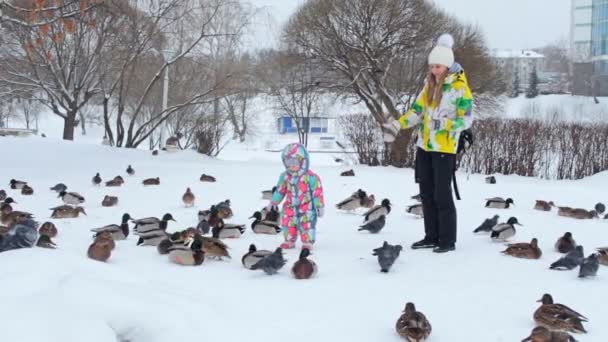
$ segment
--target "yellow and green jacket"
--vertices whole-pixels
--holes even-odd
[[[473,97],[464,71],[460,65],[455,62],[444,82],[442,100],[439,105],[434,101],[432,105],[427,105],[427,94],[428,88],[426,84],[409,111],[402,115],[398,120],[403,130],[420,124],[418,135],[417,146],[429,152],[438,152],[456,154],[460,133],[471,126],[472,120]]]

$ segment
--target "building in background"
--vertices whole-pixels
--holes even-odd
[[[542,54],[529,50],[514,50],[494,49],[492,52],[492,56],[511,81],[518,75],[520,82],[520,89],[524,91],[529,83],[530,76],[533,70],[536,69],[538,74],[544,71],[545,58]]]
[[[589,61],[591,55],[592,35],[592,20],[593,0],[571,0],[571,13],[570,46],[570,58],[575,63],[584,63]]]

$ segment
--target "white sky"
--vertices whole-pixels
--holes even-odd
[[[570,0],[433,0],[444,10],[466,22],[479,25],[485,33],[490,48],[509,48],[518,49],[539,47],[556,41],[560,39],[568,39],[570,26]],[[280,28],[303,0],[247,0],[257,7],[262,8],[261,14],[256,20],[254,27],[255,32],[252,44],[256,47],[266,47],[273,46],[277,40]]]

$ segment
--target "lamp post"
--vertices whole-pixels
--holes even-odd
[[[169,83],[169,64],[165,69],[163,84],[162,101],[162,109],[161,107],[162,112],[166,111],[168,105]],[[164,49],[162,52],[164,59],[165,64],[171,58],[172,54],[172,50]],[[161,127],[159,135],[159,149],[163,144],[163,127]]]

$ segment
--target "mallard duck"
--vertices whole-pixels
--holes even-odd
[[[586,317],[564,305],[554,303],[551,294],[544,294],[542,298],[537,302],[543,303],[535,312],[533,316],[536,323],[540,326],[545,327],[551,330],[574,332],[575,333],[586,333],[582,323],[587,321]]]
[[[491,218],[485,219],[480,226],[473,231],[474,233],[487,232],[491,232],[493,227],[497,225],[498,223],[499,215],[495,215]]]
[[[399,257],[402,250],[402,245],[391,245],[386,241],[384,241],[383,245],[373,250],[372,255],[377,256],[378,262],[381,268],[381,273],[388,273],[390,269],[398,257]]]
[[[523,339],[522,342],[577,342],[577,340],[566,332],[556,331],[552,331],[544,327],[535,327],[527,338]]]
[[[280,212],[277,206],[273,206],[269,208],[266,208],[266,207],[261,210],[262,220],[265,221],[273,222],[277,224],[280,224]]]
[[[183,194],[182,199],[183,202],[186,207],[192,207],[194,204],[195,200],[195,196],[192,192],[190,188],[188,187],[185,193]]]
[[[63,191],[67,191],[67,186],[63,183],[59,183],[49,189],[52,191],[56,191],[55,192],[59,193]]]
[[[7,204],[10,208],[10,204],[17,204],[17,203],[12,197],[8,197],[3,200],[2,204]]]
[[[432,331],[432,327],[425,315],[423,313],[416,311],[414,303],[408,302],[402,314],[396,323],[396,332],[404,339],[411,342],[422,342],[427,340]]]
[[[251,225],[252,230],[257,234],[262,234],[275,235],[281,233],[282,229],[276,222],[268,221],[262,221],[262,212],[255,212],[253,216],[248,219],[255,218]]]
[[[105,232],[109,232],[114,240],[124,240],[128,237],[129,233],[129,227],[128,222],[131,218],[129,214],[125,213],[122,217],[121,225],[114,224],[108,225],[102,227],[91,229],[92,232],[96,233]]]
[[[98,172],[92,179],[92,184],[96,186],[99,186],[102,182],[102,178],[100,177],[100,173]]]
[[[382,215],[372,220],[368,221],[363,225],[362,224],[358,230],[359,231],[368,231],[373,234],[379,233],[384,227],[386,222],[386,216]]]
[[[64,203],[70,205],[77,205],[81,204],[85,202],[85,198],[81,195],[79,193],[73,192],[67,192],[63,191],[59,193],[58,197],[61,198]]]
[[[257,250],[256,246],[252,243],[249,247],[249,251],[244,255],[243,256],[241,260],[244,267],[251,270],[253,265],[255,264],[265,257],[271,254],[272,254],[272,252],[267,250]]]
[[[554,202],[550,201],[549,202],[541,200],[536,200],[536,202],[534,208],[535,210],[544,211],[551,211],[552,207],[556,206],[555,205]]]
[[[598,255],[594,253],[588,257],[583,260],[581,264],[579,269],[579,273],[578,277],[580,278],[593,277],[597,275],[597,271],[599,270],[599,262]]]
[[[372,221],[382,216],[386,216],[390,213],[391,209],[391,204],[389,199],[383,199],[380,205],[375,206],[369,210],[364,214],[363,213],[364,219],[364,226],[368,221]]]
[[[575,249],[577,245],[575,239],[574,241],[573,236],[571,232],[566,232],[563,236],[559,238],[555,244],[555,249],[560,253],[565,254],[570,252]]]
[[[583,262],[584,258],[584,250],[583,246],[577,245],[575,249],[569,252],[558,260],[550,265],[550,269],[559,270],[571,270],[579,266]]]
[[[27,184],[27,182],[13,179],[11,179],[9,183],[11,189],[16,190],[21,190],[25,184],[26,186]]]
[[[345,171],[340,174],[340,176],[345,177],[354,177],[355,175],[355,174],[354,170],[350,169],[350,170]]]
[[[0,225],[0,236],[5,235],[10,231],[10,228],[8,226]]]
[[[568,214],[568,218],[569,217],[577,219],[587,219],[600,218],[595,210],[587,211],[589,210],[578,208],[574,208],[576,209],[572,209]]]
[[[116,249],[115,248],[115,242],[110,232],[106,231],[104,231],[97,233],[94,237],[94,242],[98,242],[108,240],[112,250]]]
[[[265,200],[271,200],[273,195],[277,188],[275,185],[271,190],[266,190],[262,191],[262,199]]]
[[[597,248],[598,253],[598,257],[599,263],[605,266],[608,266],[608,247]]]
[[[215,237],[216,234],[219,239],[235,238],[240,238],[245,231],[246,230],[245,225],[225,224],[221,218],[216,226],[212,228],[212,232]]]
[[[266,274],[271,275],[277,274],[280,269],[285,265],[287,260],[283,256],[283,250],[279,247],[271,254],[263,258],[251,267],[251,270],[263,270]]]
[[[106,195],[102,201],[102,206],[105,207],[112,207],[117,205],[119,200],[118,198],[119,197]]]
[[[87,215],[83,207],[77,206],[76,207],[68,205],[63,205],[57,207],[51,208],[52,212],[51,217],[54,218],[58,219],[73,218],[78,218],[80,213]]]
[[[26,184],[21,188],[21,194],[26,196],[33,195],[34,193],[34,189],[30,186]]]
[[[317,274],[318,268],[315,262],[307,258],[310,254],[310,250],[307,248],[303,248],[301,251],[298,262],[297,260],[292,267],[291,272],[292,276],[297,279],[308,279],[312,278]]]
[[[0,189],[0,201],[4,201],[7,197],[7,195],[6,191],[2,189],[1,191]]]
[[[233,218],[234,214],[231,208],[231,202],[228,198],[227,200],[221,202],[215,205],[216,210],[217,208],[219,218],[224,219],[228,219]]]
[[[485,207],[488,208],[503,209],[507,209],[511,206],[509,205],[514,205],[514,203],[513,199],[509,198],[506,199],[506,200],[500,197],[496,197],[492,198],[486,199],[486,203]]]
[[[485,178],[485,183],[488,184],[496,184],[496,178],[494,176],[490,176]]]
[[[53,242],[49,236],[45,235],[40,235],[36,243],[37,248],[38,247],[50,249],[54,249],[57,248],[57,245]]]
[[[505,241],[514,236],[515,236],[516,232],[515,225],[524,226],[519,223],[517,217],[512,217],[508,219],[507,223],[502,223],[497,225],[493,227],[490,236],[492,240],[497,241]]]
[[[194,239],[200,240],[202,245],[202,249],[205,253],[208,256],[216,258],[220,260],[224,257],[231,258],[231,257],[228,251],[229,247],[218,238],[216,233],[214,236],[210,238],[199,235],[195,235]]]
[[[154,178],[149,178],[142,181],[142,184],[145,186],[156,185],[160,185],[160,178],[158,177]]]
[[[109,187],[118,187],[122,186],[123,183],[124,185],[124,179],[120,176],[116,176],[115,178],[111,180],[106,182],[106,186]]]
[[[95,241],[89,246],[87,253],[88,257],[94,260],[105,262],[110,258],[112,250],[112,245],[113,241],[111,240],[103,239],[105,240]]]
[[[202,241],[194,238],[190,238],[185,244],[178,244],[172,247],[169,253],[169,260],[174,263],[181,265],[188,266],[196,266],[201,265],[204,261],[205,257],[205,253],[202,249]]]
[[[558,207],[558,215],[564,217],[569,217],[571,212],[574,209],[570,207]]]
[[[174,246],[179,244],[184,245],[189,237],[185,230],[180,232],[175,232],[170,235],[166,238],[161,241],[157,246],[157,250],[159,254],[164,255],[169,254],[173,248],[179,248]]]
[[[542,253],[541,249],[538,246],[538,240],[535,238],[533,238],[530,243],[524,243],[508,244],[507,249],[501,252],[501,253],[505,254],[519,258],[530,259],[538,259],[541,257]]]
[[[134,232],[134,235],[138,236],[139,238],[136,244],[138,246],[158,246],[162,241],[166,239],[169,235],[165,230],[157,228],[149,230],[145,232]]]
[[[159,229],[163,231],[167,229],[168,223],[170,221],[177,222],[170,213],[166,213],[161,219],[154,217],[150,217],[139,219],[130,219],[135,225],[133,229],[135,231],[133,232],[144,233],[148,231],[155,230]]]
[[[364,204],[369,204],[369,198],[366,192],[360,189],[342,201],[335,205],[338,210],[352,211],[361,207],[364,207]],[[370,209],[373,205],[369,207]]]
[[[19,211],[13,211],[11,206],[5,203],[2,207],[2,212],[0,218],[1,223],[11,228],[15,225],[25,222],[25,221],[33,219],[33,214],[27,212]]]
[[[410,214],[415,215],[420,218],[423,218],[424,216],[423,204],[421,203],[416,203],[418,204],[411,205],[407,207],[406,208],[406,212]]]
[[[46,222],[41,225],[41,226],[37,232],[41,235],[45,235],[51,238],[53,238],[57,236],[58,232],[58,230],[55,225],[51,222]]]
[[[597,203],[594,207],[594,208],[598,215],[599,214],[603,214],[605,212],[606,208],[604,204],[602,203]]]
[[[129,165],[128,166],[126,170],[126,173],[130,176],[136,175],[135,174],[135,170],[131,167],[133,166]]]
[[[200,177],[200,181],[203,182],[216,182],[216,178],[210,175],[202,174]]]

